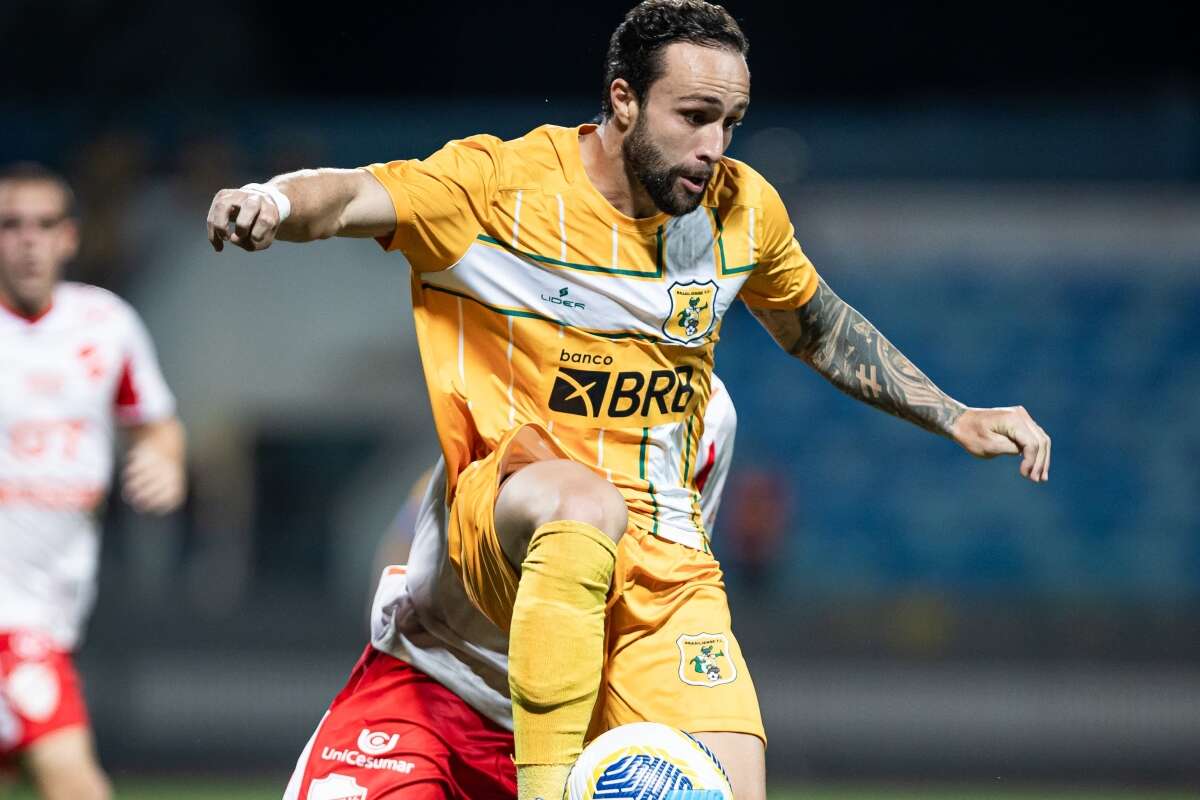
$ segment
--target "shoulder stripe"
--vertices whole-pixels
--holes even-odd
[[[516,248],[518,244],[523,191],[517,190],[516,195],[512,236],[512,247]]]
[[[563,197],[561,193],[556,194],[558,208],[560,241],[560,260],[565,262],[567,257],[567,236],[565,226],[565,214]]]
[[[748,239],[748,244],[749,260],[755,263],[755,209],[752,207],[748,207],[748,218],[749,218],[747,231]]]

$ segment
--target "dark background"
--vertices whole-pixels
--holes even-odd
[[[0,18],[5,43],[0,59],[12,98],[87,97],[97,105],[133,98],[185,102],[188,98],[392,98],[449,93],[527,96],[599,92],[599,70],[608,36],[628,5],[621,3],[518,2],[487,4],[343,2],[324,7],[221,1],[176,5],[139,0],[119,4],[80,0],[52,3],[7,2]],[[755,99],[764,102],[827,100],[881,102],[928,93],[966,96],[1156,91],[1164,84],[1194,85],[1200,61],[1186,4],[1024,3],[744,3],[729,6],[751,40]]]
[[[734,617],[767,711],[773,774],[810,779],[1004,776],[1019,781],[1186,783],[1200,776],[1200,267],[1200,51],[1186,3],[730,3],[751,41],[753,107],[732,148],[781,188],[802,242],[825,278],[948,391],[975,405],[1025,404],[1056,439],[1051,483],[1035,488],[1019,481],[1013,461],[977,462],[929,435],[848,401],[779,353],[740,307],[727,320],[716,363],[741,411],[737,457],[714,548],[728,570]],[[277,248],[253,257],[208,252],[201,219],[215,190],[296,168],[424,156],[450,138],[486,131],[513,137],[545,121],[574,125],[596,113],[603,51],[625,3],[327,4],[9,2],[0,7],[0,161],[36,157],[68,172],[80,193],[86,244],[72,276],[121,291],[147,319],[191,436],[192,498],[186,511],[163,522],[140,521],[115,501],[108,512],[100,602],[82,658],[105,760],[118,769],[252,769],[284,775],[362,645],[374,545],[434,450],[407,312],[404,266],[358,242]]]

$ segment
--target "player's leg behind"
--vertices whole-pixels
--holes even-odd
[[[598,692],[604,659],[605,605],[615,566],[616,544],[628,526],[625,500],[612,484],[573,461],[558,458],[529,463],[506,480],[497,498],[493,519],[505,556],[520,574],[511,620],[509,662],[510,683],[516,739],[516,759],[521,798],[559,797],[572,762],[579,755]]]
[[[710,552],[647,534],[632,532],[626,535],[637,540],[622,543],[621,590],[608,609],[608,658],[602,699],[597,705],[591,733],[595,735],[619,725],[647,720],[663,723],[692,734],[715,754],[728,774],[737,800],[765,800],[765,734],[751,672],[734,634],[721,568]]]
[[[749,734],[730,732],[696,732],[691,734],[712,751],[726,771],[737,800],[766,800],[765,746],[760,738]]]
[[[90,729],[82,725],[51,732],[31,743],[24,753],[24,762],[36,787],[43,800],[107,800],[112,797],[111,786],[97,759]]]

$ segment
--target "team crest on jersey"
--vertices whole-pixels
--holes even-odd
[[[332,772],[329,776],[311,781],[306,800],[367,800],[368,793],[367,788],[360,785],[353,777]]]
[[[736,667],[731,657],[726,634],[699,633],[691,635],[687,634],[681,635],[677,640],[680,656],[679,678],[688,685],[712,687],[733,682],[737,676]]]
[[[702,282],[694,281],[673,283],[669,289],[671,308],[662,327],[663,332],[669,339],[686,344],[690,344],[708,335],[716,322],[715,307],[715,300],[718,288],[714,280]]]

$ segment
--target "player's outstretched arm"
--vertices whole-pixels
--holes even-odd
[[[1051,440],[1021,406],[991,409],[969,408],[943,392],[884,337],[867,319],[843,300],[822,280],[811,301],[795,311],[754,309],[755,316],[785,350],[803,360],[843,392],[859,400],[953,440],[977,457],[988,458],[1005,454],[1022,454],[1020,473],[1036,483],[1047,479],[1050,460]]]
[[[337,236],[358,237],[388,236],[395,230],[396,214],[391,198],[381,184],[366,171],[359,169],[318,169],[300,171],[275,177],[266,184],[249,184],[241,188],[220,190],[215,195],[207,217],[208,239],[216,251],[221,251],[226,241],[249,251],[263,250],[275,240],[305,242]]]

